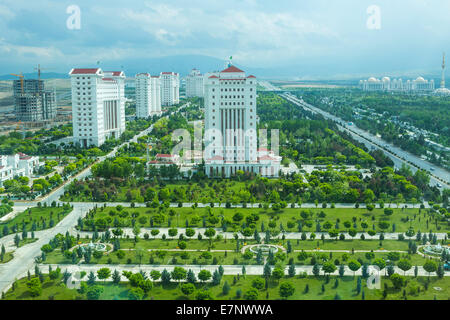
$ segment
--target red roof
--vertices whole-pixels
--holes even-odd
[[[105,73],[112,73],[113,76],[121,76],[123,73],[123,71],[105,71]]]
[[[153,78],[161,78],[158,76],[150,76]]]
[[[260,148],[256,151],[270,151],[266,148]]]
[[[168,154],[157,154],[156,157],[159,158],[172,158],[172,155]]]
[[[69,74],[96,74],[98,72],[99,68],[82,68],[80,69],[73,69],[71,73]]]
[[[246,78],[257,78],[253,75],[251,75]]]
[[[225,159],[223,157],[219,156],[214,156],[213,158],[209,159],[209,161],[221,160]]]
[[[149,73],[140,73],[135,76],[138,76],[142,75],[149,76],[151,75]]]
[[[174,74],[174,75],[177,73],[171,72],[162,72],[162,74]]]
[[[267,155],[265,156],[257,158],[260,160],[264,160],[262,161],[267,160],[277,160]]]
[[[220,72],[225,73],[243,73],[244,71],[234,66],[231,66],[226,69]]]
[[[112,78],[104,78],[101,80],[106,81],[116,81]]]
[[[208,78],[219,78],[215,75],[213,75]]]

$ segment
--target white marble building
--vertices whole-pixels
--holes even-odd
[[[0,155],[0,187],[2,186],[4,181],[10,180],[18,176],[25,176],[31,178],[35,170],[39,169],[39,158],[34,156],[29,156],[22,153],[11,155]]]
[[[384,77],[380,80],[372,77],[367,80],[362,80],[358,83],[361,90],[368,91],[394,91],[417,92],[432,92],[435,88],[434,80],[426,80],[422,77],[419,77],[414,80],[408,80],[405,82],[401,79],[394,79],[392,80],[388,77]]]
[[[174,72],[163,72],[160,74],[161,88],[161,104],[164,106],[169,106],[173,105],[178,104],[180,100],[179,91],[180,85],[180,81],[179,74]]]
[[[257,107],[256,102],[257,94],[256,90],[257,80],[253,75],[246,76],[245,72],[230,64],[226,69],[205,79],[205,154],[204,152],[206,174],[211,177],[229,177],[241,171],[268,176],[278,176],[278,171],[275,163],[279,160],[266,155],[259,157],[257,150]]]
[[[185,78],[186,84],[186,97],[203,97],[204,95],[204,77],[200,72],[199,70],[195,69],[193,69],[189,75]]]
[[[93,68],[89,69],[72,69],[69,74],[71,76],[72,94],[73,138],[74,143],[80,144],[84,148],[92,146],[100,146],[109,138],[119,138],[125,130],[125,103],[124,88],[125,74],[121,71],[104,71],[99,68]]]
[[[158,115],[161,113],[161,95],[160,80],[159,76],[152,76],[147,73],[141,73],[136,75],[135,79],[136,101],[136,118],[148,118],[149,116]]]

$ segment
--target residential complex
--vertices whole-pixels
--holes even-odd
[[[435,89],[435,85],[434,80],[425,80],[423,77],[419,77],[414,80],[410,80],[404,81],[401,79],[394,79],[392,80],[388,77],[384,77],[380,80],[372,77],[367,80],[361,80],[359,84],[360,88],[365,91],[394,91],[417,92],[430,92]]]
[[[190,74],[186,77],[186,96],[187,98],[192,97],[203,97],[204,95],[204,77],[200,72],[199,70],[195,69],[193,69]]]
[[[73,135],[73,141],[83,147],[96,146],[101,146],[108,138],[119,138],[125,130],[125,101],[124,90],[125,74],[121,71],[104,71],[99,68],[88,68],[86,69],[72,69],[69,73],[71,77],[72,95]]]
[[[136,118],[148,118],[149,116],[156,115],[161,113],[161,93],[160,76],[152,76],[147,73],[141,73],[136,75],[135,81],[136,99]]]
[[[164,106],[170,106],[179,103],[179,95],[180,81],[179,74],[174,72],[163,72],[160,74],[161,88],[161,104]]]
[[[26,79],[28,80],[14,80],[13,87],[15,106],[15,112],[17,120],[22,121],[36,121],[49,120],[55,118],[57,110],[56,103],[56,96],[55,91],[45,90],[44,80]]]
[[[256,96],[257,79],[251,75],[247,77],[245,72],[230,64],[227,69],[208,77],[205,86],[205,154],[206,175],[216,177],[223,176],[228,177],[241,171],[264,175],[278,176],[280,159],[265,153],[260,159],[257,149],[257,132],[256,127],[257,123]]]
[[[13,155],[0,155],[0,187],[3,186],[3,182],[14,178],[18,176],[24,176],[31,177],[34,171],[39,168],[39,157],[29,156],[22,153],[18,153]]]

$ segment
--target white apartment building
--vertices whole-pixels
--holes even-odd
[[[186,80],[186,97],[204,97],[204,77],[200,72],[199,70],[195,69],[193,69],[190,74],[186,77],[185,82]]]
[[[157,76],[152,76],[147,73],[136,74],[135,82],[136,94],[136,118],[147,118],[150,116],[157,115],[161,113],[161,93],[160,78]]]
[[[84,148],[92,146],[100,146],[109,138],[119,138],[125,130],[125,99],[124,90],[125,74],[121,71],[103,71],[99,68],[94,68],[88,69],[72,69],[69,74],[71,76],[72,98],[73,136],[73,142],[80,145]]]
[[[0,187],[3,186],[4,181],[10,180],[14,178],[20,176],[26,176],[30,178],[35,170],[38,170],[40,165],[38,157],[30,156],[20,153],[13,155],[0,155]]]
[[[164,106],[170,106],[176,104],[178,104],[180,100],[179,96],[180,82],[179,74],[174,72],[163,72],[160,74],[161,90],[161,104]]]
[[[207,78],[205,84],[205,167],[207,176],[220,176],[229,177],[241,171],[270,176],[278,176],[278,171],[273,165],[278,159],[265,155],[263,159],[258,159],[257,144],[257,112],[256,97],[257,79],[251,75],[247,77],[243,71],[231,65],[228,68]]]

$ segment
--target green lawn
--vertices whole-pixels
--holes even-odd
[[[302,278],[298,276],[292,278],[284,278],[279,281],[269,280],[268,289],[259,289],[258,300],[280,300],[279,285],[284,282],[291,282],[296,290],[289,300],[333,300],[337,293],[342,300],[362,300],[362,292],[358,294],[356,290],[357,284],[357,278],[351,277],[340,278],[331,276],[327,282],[324,276]],[[365,280],[362,280],[362,288],[366,300],[382,300],[382,290],[387,284],[387,295],[386,300],[403,300],[403,290],[405,289],[407,300],[449,300],[450,278],[446,276],[442,279],[434,278],[409,278],[406,287],[396,290],[389,279],[383,277],[381,281],[381,290],[376,289],[371,290],[366,287]],[[156,282],[144,299],[163,300],[182,300],[195,299],[196,294],[200,290],[208,290],[214,299],[226,300],[230,299],[239,300],[236,294],[239,289],[245,294],[251,287],[253,280],[259,276],[236,277],[232,276],[224,276],[220,285],[216,286],[209,284],[196,284],[196,292],[189,296],[185,296],[180,289],[180,284],[172,283],[166,286]],[[27,278],[17,280],[15,290],[10,289],[4,296],[4,300],[28,300],[32,299],[41,300],[77,300],[86,299],[86,295],[79,292],[75,289],[69,289],[59,280],[49,280],[46,275],[42,288],[42,294],[35,298],[31,297],[26,285]],[[103,292],[100,297],[101,300],[128,300],[128,292],[131,287],[128,283],[115,284],[99,282],[96,284],[103,288]],[[232,288],[226,296],[222,292],[222,286],[226,280]],[[337,278],[339,283],[335,288]],[[322,284],[325,290],[322,292]],[[442,289],[436,291],[436,287]],[[308,285],[309,289],[305,290]]]
[[[96,211],[93,217],[85,217],[83,230],[92,230],[92,222],[99,226],[112,226],[131,227],[133,218],[137,226],[150,227],[152,218],[153,227],[168,227],[170,222],[171,227],[213,227],[222,227],[222,217],[227,223],[227,231],[240,231],[243,224],[251,214],[255,214],[259,219],[251,225],[260,230],[263,222],[265,228],[277,231],[284,230],[288,232],[298,232],[298,221],[302,223],[302,231],[309,232],[316,232],[318,221],[323,232],[337,227],[341,233],[353,228],[360,232],[372,230],[379,232],[393,232],[395,227],[395,232],[405,232],[412,228],[417,232],[450,232],[450,227],[446,221],[435,220],[433,213],[428,213],[424,210],[416,209],[394,209],[393,216],[385,216],[383,209],[375,209],[371,212],[365,209],[344,209],[340,208],[316,209],[284,209],[276,213],[270,209],[216,208],[211,209],[211,213],[208,212],[208,208],[171,208],[162,210],[150,208],[125,208],[119,212],[114,208],[101,208]],[[236,213],[242,213],[243,217],[241,220],[232,220]],[[301,215],[301,211],[307,211],[308,216],[305,220]],[[388,227],[383,229],[379,226],[383,222],[388,222]],[[331,225],[331,229],[325,229],[327,222]],[[345,223],[350,223],[350,228],[345,227]],[[103,218],[102,224],[96,220]],[[162,223],[157,223],[159,219],[163,219]],[[367,228],[363,228],[365,222]]]
[[[3,260],[0,260],[0,264],[4,263],[8,263],[10,261],[14,258],[13,252],[6,252],[4,258],[3,256]]]
[[[241,252],[236,252],[236,241],[232,239],[214,240],[211,249],[211,258],[206,259],[201,257],[202,252],[209,250],[209,240],[186,240],[186,250],[194,250],[185,252],[188,256],[183,255],[183,251],[168,251],[172,249],[179,249],[177,240],[167,240],[155,239],[147,240],[141,239],[137,242],[126,238],[120,240],[120,248],[124,255],[121,259],[116,252],[106,253],[99,259],[93,257],[89,264],[148,264],[155,265],[170,264],[193,265],[197,264],[208,265],[212,264],[233,265],[257,265],[256,254],[250,259],[245,259]],[[341,241],[327,240],[323,241],[308,241],[291,241],[293,252],[283,255],[275,255],[280,263],[287,264],[291,258],[298,265],[312,265],[311,259],[313,255],[319,263],[326,261],[332,261],[336,264],[346,264],[351,260],[358,259],[362,263],[372,264],[373,260],[366,257],[366,252],[352,252],[352,247],[355,251],[362,250],[380,250],[379,241],[371,240],[351,240]],[[423,265],[427,260],[418,254],[408,254],[408,241],[385,240],[381,249],[406,252],[400,254],[400,259],[409,259],[413,265]],[[45,263],[52,264],[72,264],[72,259],[65,257],[59,248],[47,254]],[[307,252],[308,257],[302,260],[298,259],[301,250],[318,250],[324,250],[319,252]],[[389,260],[388,252],[376,252],[374,257]],[[240,242],[240,249],[246,245],[256,244],[253,239],[246,242]],[[273,242],[287,248],[287,241]],[[90,239],[80,239],[80,243],[89,243]],[[333,252],[329,250],[345,250],[349,252]],[[165,256],[158,255],[158,251],[165,251]],[[214,250],[228,250],[228,252],[214,252]]]
[[[41,230],[50,228],[52,224],[56,225],[60,221],[69,213],[73,210],[70,206],[63,206],[59,207],[36,207],[28,209],[23,212],[18,214],[17,216],[10,220],[2,223],[0,223],[0,230],[4,230],[5,226],[7,226],[10,233],[16,224],[19,232],[22,230],[24,223],[26,226],[26,230],[30,232],[32,229],[34,222],[36,225],[36,230]]]

